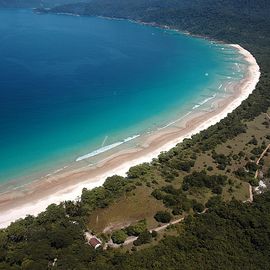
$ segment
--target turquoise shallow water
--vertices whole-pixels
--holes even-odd
[[[0,169],[0,183],[10,183],[26,176],[29,180],[81,158],[88,154],[92,156],[129,141],[137,135],[164,126],[171,121],[215,94],[222,91],[218,86],[230,76],[234,80],[239,80],[243,74],[234,64],[242,61],[237,52],[227,46],[161,29],[137,24],[126,21],[120,21],[98,18],[55,15],[38,15],[29,10],[15,10],[1,9],[0,14],[0,52]]]

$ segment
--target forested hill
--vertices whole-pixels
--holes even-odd
[[[155,0],[139,0],[135,1],[131,0],[93,0],[87,3],[80,3],[63,5],[52,8],[49,12],[58,13],[73,13],[81,15],[100,16],[129,19],[161,25],[166,25],[183,31],[187,31],[193,34],[205,36],[230,43],[237,43],[249,50],[254,54],[260,65],[267,65],[267,69],[270,70],[270,62],[260,60],[265,58],[265,53],[270,54],[270,50],[269,46],[270,42],[270,1],[266,0],[202,0],[173,0],[169,1]]]
[[[255,0],[206,0],[202,1],[198,0],[173,0],[169,1],[153,0],[140,0],[136,1],[130,0],[93,0],[89,3],[81,3],[59,6],[51,10],[51,12],[59,12],[74,13],[84,15],[100,15],[109,17],[133,19],[148,22],[154,22],[162,25],[166,25],[190,32],[194,34],[205,35],[217,39],[232,42],[241,42],[242,44],[251,43],[254,38],[259,39],[260,45],[268,48],[270,41],[269,35],[270,25],[270,1],[264,0],[259,1]],[[260,35],[256,34],[260,31]]]
[[[65,8],[71,11],[72,9],[82,13],[89,14],[91,13],[102,14],[100,13],[122,17],[130,17],[147,18],[159,14],[169,18],[173,21],[178,18],[169,16],[169,12],[175,12],[192,10],[200,13],[209,12],[213,12],[217,14],[228,15],[239,14],[248,16],[248,19],[252,19],[253,16],[262,19],[268,19],[269,9],[269,1],[265,0],[203,0],[205,1],[197,0],[172,0],[168,1],[156,0],[139,0],[135,1],[131,0],[93,0],[88,3],[82,3],[88,1],[76,1],[80,3],[71,4],[73,5],[59,7],[60,10]]]

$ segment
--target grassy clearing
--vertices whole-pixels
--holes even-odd
[[[118,201],[108,207],[108,208],[96,210],[89,218],[88,227],[95,231],[96,233],[100,233],[104,231],[108,232],[122,228],[143,219],[146,219],[149,228],[157,227],[157,223],[153,217],[156,212],[164,209],[163,203],[161,201],[157,201],[154,197],[151,196],[151,189],[145,186],[141,186],[136,189],[132,195],[125,197],[121,197]]]

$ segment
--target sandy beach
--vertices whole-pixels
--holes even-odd
[[[178,121],[180,126],[174,125],[167,129],[163,129],[158,132],[143,137],[143,144],[128,150],[123,150],[108,156],[96,166],[89,166],[88,162],[83,162],[76,168],[71,169],[67,168],[44,178],[31,183],[21,190],[20,189],[8,192],[0,196],[0,228],[8,226],[11,222],[24,217],[29,214],[36,215],[46,209],[47,206],[52,203],[58,203],[65,200],[73,200],[78,199],[83,188],[91,189],[98,186],[101,186],[107,177],[116,174],[124,176],[130,167],[145,162],[149,162],[162,151],[167,151],[183,140],[215,124],[225,117],[236,108],[251,94],[259,80],[260,76],[260,69],[255,59],[250,52],[238,45],[230,45],[238,50],[249,64],[245,77],[237,84],[231,86],[233,94],[227,96],[223,99],[216,102],[213,110],[195,112]]]

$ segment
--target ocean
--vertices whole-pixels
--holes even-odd
[[[32,10],[12,9],[0,9],[0,86],[0,192],[15,188],[77,162],[98,163],[100,154],[105,155],[109,151],[117,151],[119,147],[135,145],[143,134],[168,128],[180,118],[194,110],[206,110],[212,107],[213,99],[227,95],[225,84],[229,81],[239,81],[243,77],[246,64],[237,50],[227,45],[185,35],[172,30],[143,25],[124,20],[112,20],[103,18],[45,14],[35,14]]]

